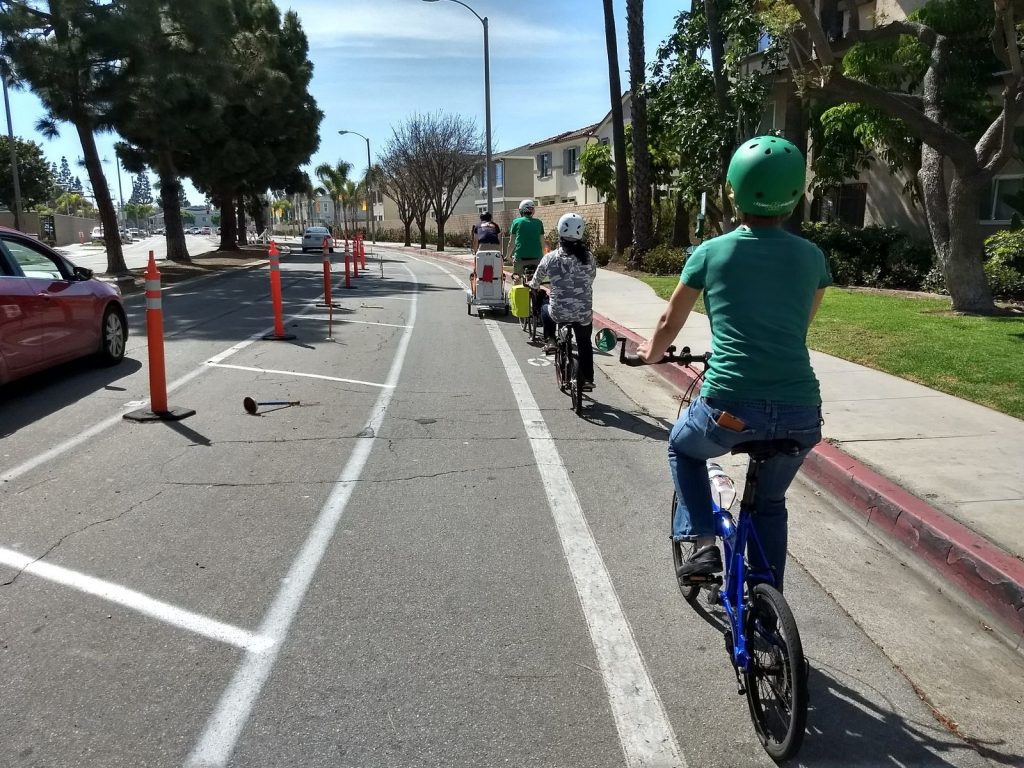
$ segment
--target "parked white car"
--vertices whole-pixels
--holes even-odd
[[[308,227],[304,230],[302,238],[302,252],[313,251],[322,251],[324,238],[330,238],[330,232],[326,227],[318,226]],[[333,253],[333,242],[329,242],[329,250]]]

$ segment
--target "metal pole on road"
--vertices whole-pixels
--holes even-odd
[[[489,60],[489,17],[482,17],[471,7],[460,0],[449,0],[469,10],[483,24],[484,42],[484,67],[485,89],[485,139],[486,143],[485,172],[487,187],[487,210],[493,215],[494,170],[492,166],[491,100],[490,95]],[[426,2],[439,2],[439,0],[422,0]]]

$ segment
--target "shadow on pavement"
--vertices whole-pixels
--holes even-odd
[[[1024,762],[1019,756],[1008,756],[994,752],[989,744],[964,742],[933,719],[924,721],[910,717],[883,692],[828,664],[812,659],[809,680],[810,701],[806,736],[798,761],[802,764],[816,766],[952,766],[956,764],[940,756],[975,751],[987,758],[1006,765],[1021,766]]]
[[[0,387],[0,439],[12,435],[20,429],[52,414],[75,402],[101,390],[106,390],[112,393],[125,393],[125,388],[116,386],[115,382],[130,376],[142,368],[143,363],[138,360],[126,357],[120,364],[110,367],[100,367],[89,357],[66,363]],[[129,399],[126,393],[122,399]]]

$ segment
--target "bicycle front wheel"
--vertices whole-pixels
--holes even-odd
[[[758,737],[767,753],[775,760],[784,760],[793,757],[801,748],[806,724],[808,698],[806,665],[796,621],[782,594],[769,584],[756,584],[750,593],[744,630],[750,659],[744,679],[749,710]]]

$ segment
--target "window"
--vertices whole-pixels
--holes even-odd
[[[979,220],[987,221],[1009,222],[1015,213],[1024,216],[1024,211],[1019,211],[1017,206],[1024,207],[1024,201],[1013,199],[1024,191],[1024,176],[999,176],[994,179],[988,188],[983,194],[979,212]]]
[[[605,146],[606,146],[610,145],[611,141],[609,138],[605,137],[606,138],[601,138],[599,141],[600,145]]]
[[[776,112],[776,103],[774,100],[767,103],[758,129],[759,133],[767,133],[775,130]]]
[[[563,172],[567,175],[572,175],[578,172],[580,148],[578,145],[564,150]]]
[[[23,242],[12,240],[4,240],[3,242],[14,261],[21,270],[24,276],[30,278],[40,278],[56,280],[66,280],[69,276],[64,274],[62,266],[47,254],[36,249]]]
[[[502,188],[504,181],[504,171],[503,160],[493,161],[495,170],[495,188]],[[482,192],[486,191],[488,182],[486,164],[480,167],[480,188]]]
[[[864,225],[866,206],[866,195],[867,185],[863,183],[850,183],[829,189],[813,200],[811,215],[812,220],[825,222],[840,221],[851,226],[860,227]]]
[[[537,163],[538,173],[541,178],[545,178],[551,176],[551,153],[549,152],[538,154],[537,159]]]
[[[769,34],[765,33],[759,38],[757,46],[757,52],[763,52],[767,50],[771,44],[771,38]]]

